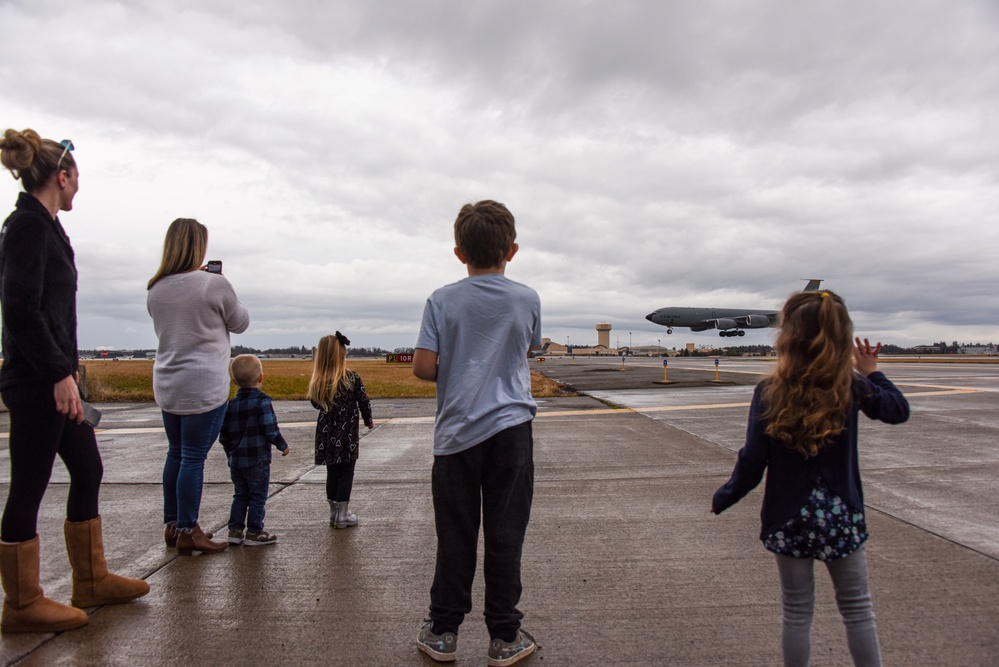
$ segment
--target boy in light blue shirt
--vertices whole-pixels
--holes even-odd
[[[514,217],[504,205],[488,200],[463,206],[454,225],[456,257],[467,266],[468,278],[436,290],[427,301],[413,361],[414,375],[437,383],[437,408],[433,453],[432,488],[438,544],[435,576],[431,591],[430,617],[419,633],[417,647],[440,662],[455,660],[458,628],[471,608],[471,588],[476,568],[478,533],[481,521],[485,538],[484,578],[486,583],[485,618],[490,637],[488,665],[510,665],[532,653],[536,646],[530,635],[520,629],[521,555],[533,497],[533,454],[532,421],[538,407],[532,397],[528,356],[531,349],[541,345],[540,301],[535,290],[504,277],[505,267],[518,251]]]

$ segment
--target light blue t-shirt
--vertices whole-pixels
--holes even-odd
[[[427,301],[416,347],[438,353],[437,409],[433,455],[453,454],[469,448],[508,428],[532,420],[538,408],[531,394],[531,380],[527,356],[530,349],[541,345],[540,299],[535,291],[500,274],[490,274],[470,277],[436,290]]]

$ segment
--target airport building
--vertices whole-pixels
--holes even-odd
[[[597,344],[593,346],[577,345],[570,345],[568,341],[564,344],[555,342],[548,338],[542,338],[542,350],[535,354],[554,357],[563,356],[620,356],[626,353],[627,348],[611,348],[610,343],[610,333],[612,325],[605,322],[596,324],[597,338]]]

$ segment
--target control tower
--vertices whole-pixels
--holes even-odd
[[[595,325],[598,335],[598,344],[610,349],[610,332],[613,326],[609,323],[599,323]]]

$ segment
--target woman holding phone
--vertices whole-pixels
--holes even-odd
[[[3,365],[0,369],[0,393],[10,412],[10,438],[11,484],[0,527],[0,573],[5,594],[0,629],[3,633],[64,631],[86,625],[89,616],[79,608],[130,601],[150,591],[146,582],[108,573],[104,555],[101,519],[98,508],[103,467],[93,427],[84,421],[84,408],[79,395],[76,314],[77,274],[72,246],[56,214],[71,210],[79,185],[79,173],[73,154],[73,142],[42,139],[34,130],[7,130],[0,142],[0,161],[25,188],[0,232],[0,305],[3,321]],[[40,558],[36,519],[58,453],[71,476],[64,533],[73,573],[72,608],[45,597],[39,583]]]
[[[213,542],[198,524],[203,484],[204,461],[220,432],[228,401],[230,382],[228,367],[231,354],[230,333],[242,333],[249,326],[249,317],[228,280],[221,275],[221,263],[212,262],[211,273],[205,264],[208,236],[207,228],[194,219],[178,218],[168,228],[160,267],[148,284],[147,305],[159,343],[153,370],[154,397],[161,410],[168,441],[168,449],[163,475],[165,541],[168,546],[176,546],[182,556],[221,552],[228,547],[228,542]]]

